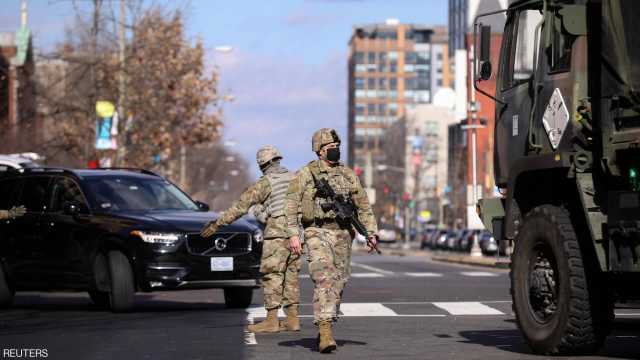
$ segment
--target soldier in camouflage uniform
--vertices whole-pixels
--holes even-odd
[[[9,210],[0,210],[0,220],[5,219],[13,219],[17,217],[23,216],[26,212],[26,208],[23,206],[14,207]]]
[[[208,237],[212,235],[220,228],[231,223],[248,212],[249,208],[258,204],[263,205],[267,215],[260,271],[263,275],[264,303],[267,313],[267,318],[263,322],[247,327],[252,332],[277,332],[281,330],[300,331],[300,325],[298,315],[299,295],[298,276],[301,265],[301,254],[294,254],[289,250],[284,213],[284,202],[289,183],[293,176],[287,169],[280,165],[281,155],[275,147],[269,145],[260,149],[257,154],[257,162],[264,175],[255,184],[248,188],[232,206],[221,214],[217,221],[208,223],[200,234],[204,237]],[[282,305],[287,315],[284,321],[278,322],[277,312]]]
[[[289,186],[285,210],[291,250],[299,255],[302,251],[298,231],[300,217],[304,230],[303,237],[307,248],[310,274],[315,286],[313,299],[314,315],[314,323],[319,326],[318,344],[320,353],[329,353],[337,348],[332,333],[332,323],[338,319],[340,301],[344,287],[350,276],[351,244],[355,234],[352,225],[338,222],[334,210],[324,211],[322,205],[329,200],[316,195],[315,179],[326,179],[337,194],[344,194],[350,196],[357,207],[358,217],[367,229],[370,251],[377,240],[377,225],[370,205],[365,192],[354,172],[339,162],[340,155],[339,150],[340,140],[335,130],[324,128],[315,132],[312,139],[312,148],[319,159],[311,162],[296,173]]]

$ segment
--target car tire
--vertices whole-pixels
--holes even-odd
[[[127,257],[121,251],[110,251],[108,254],[108,259],[110,278],[111,291],[109,293],[109,297],[111,309],[114,312],[126,312],[132,310],[134,306],[134,298],[135,292],[133,272],[131,265]]]
[[[251,304],[253,295],[253,288],[248,288],[237,287],[235,288],[225,288],[224,291],[225,304],[227,308],[239,308],[244,309],[248,308]]]
[[[6,277],[1,262],[0,264],[0,308],[7,308],[11,306],[13,302],[14,296],[14,292],[11,288]]]
[[[597,276],[588,276],[590,263],[583,254],[573,225],[566,209],[549,205],[543,205],[532,210],[526,217],[516,239],[510,274],[513,306],[517,324],[526,341],[535,353],[550,355],[583,354],[594,352],[601,346],[608,332],[607,321],[611,320],[612,305],[608,314],[601,313],[610,305],[598,291]]]
[[[89,290],[88,293],[92,302],[97,308],[102,309],[109,309],[110,307],[110,296],[109,292],[100,291],[96,290]]]

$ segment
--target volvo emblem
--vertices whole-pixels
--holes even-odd
[[[227,240],[223,238],[218,238],[217,240],[216,238],[214,245],[215,245],[215,249],[219,251],[223,251],[227,246]]]

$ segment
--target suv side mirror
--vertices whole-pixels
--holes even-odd
[[[81,211],[80,206],[77,204],[73,202],[68,202],[63,205],[63,211],[66,215],[70,215],[73,216],[78,215]]]
[[[198,207],[201,211],[205,211],[205,212],[210,210],[210,209],[209,205],[205,203],[200,201],[196,201],[196,203]]]
[[[480,25],[480,64],[478,71],[479,79],[484,81],[488,80],[491,76],[492,72],[492,67],[490,59],[491,35],[491,27],[486,25]]]

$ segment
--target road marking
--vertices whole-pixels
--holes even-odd
[[[246,310],[248,314],[248,318],[266,318],[267,312],[265,308],[261,306],[254,306],[246,309]],[[278,309],[278,317],[282,317],[282,318],[286,317],[286,316],[282,309]]]
[[[640,313],[615,313],[616,316],[640,316]]]
[[[404,273],[404,275],[412,277],[442,277],[442,274],[438,273],[426,272],[408,272]]]
[[[344,317],[362,317],[395,316],[399,315],[395,311],[379,303],[345,303],[340,305],[340,310]]]
[[[375,272],[386,275],[392,275],[395,273],[393,272],[382,269],[368,265],[352,262],[351,265],[357,267],[367,270]]]
[[[245,328],[244,330],[245,334],[244,340],[246,345],[257,345],[257,341],[254,333],[247,330],[249,329]],[[254,324],[253,317],[250,311],[248,311],[252,308],[248,308],[250,309],[247,309],[247,319],[248,325]]]
[[[385,277],[385,275],[378,273],[353,273],[352,272],[351,277],[358,278],[380,278]]]
[[[498,276],[497,274],[489,272],[461,272],[460,274],[465,276],[476,277],[493,277]]]
[[[299,278],[310,278],[310,275],[308,274],[301,274],[300,273]]]
[[[438,307],[448,312],[452,315],[505,315],[500,311],[483,304],[479,302],[434,302],[433,304]]]

